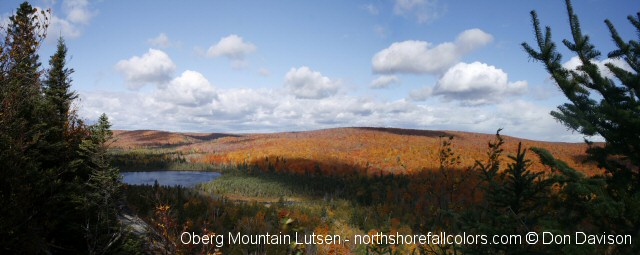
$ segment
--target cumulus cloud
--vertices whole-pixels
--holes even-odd
[[[167,48],[172,46],[172,43],[169,38],[165,33],[160,33],[159,35],[153,38],[148,39],[147,42],[154,47]]]
[[[426,89],[415,91],[410,94],[410,98],[416,100],[423,100],[427,98],[431,95],[437,96],[441,96],[447,100],[458,101],[465,105],[477,105],[497,103],[507,96],[525,93],[528,85],[526,81],[509,82],[508,76],[503,70],[487,64],[478,62],[474,62],[470,64],[464,63],[459,63],[449,69],[438,81],[436,85],[433,89]]]
[[[155,49],[149,49],[148,52],[141,56],[134,56],[128,59],[119,61],[115,66],[116,70],[122,74],[127,82],[127,86],[131,89],[138,89],[147,84],[154,84],[158,86],[163,86],[171,79],[176,67],[170,57],[163,51]]]
[[[393,10],[395,15],[401,15],[407,17],[415,17],[418,23],[426,23],[438,18],[440,16],[440,12],[438,8],[437,0],[395,0],[394,6]]]
[[[387,88],[392,85],[397,83],[400,81],[398,77],[394,75],[382,75],[374,79],[370,84],[370,88],[376,89]]]
[[[217,44],[211,45],[205,54],[209,57],[218,57],[223,56],[230,60],[232,67],[237,68],[241,68],[246,66],[247,64],[245,60],[245,56],[253,52],[257,49],[255,45],[249,42],[245,42],[243,38],[237,35],[233,34],[228,36],[221,38]]]
[[[466,30],[459,34],[455,41],[456,49],[460,54],[465,54],[475,50],[488,44],[493,41],[493,36],[479,29],[475,28]]]
[[[214,86],[210,84],[208,80],[199,72],[187,70],[183,72],[180,76],[175,78],[164,87],[156,93],[156,98],[182,106],[198,106],[210,103],[217,97]]]
[[[323,75],[319,72],[311,70],[308,66],[303,66],[298,68],[291,68],[286,74],[284,83],[286,88],[290,93],[298,98],[313,99],[319,99],[328,97],[336,94],[339,87],[339,81],[333,80]]]
[[[235,133],[310,130],[335,127],[356,126],[378,126],[443,130],[458,130],[475,132],[492,133],[499,128],[505,128],[503,134],[532,139],[581,142],[581,137],[573,135],[547,113],[553,109],[523,100],[517,99],[492,105],[483,105],[475,107],[462,107],[454,102],[443,102],[432,105],[425,105],[406,100],[389,100],[343,95],[338,95],[320,100],[310,100],[300,99],[277,90],[263,89],[223,89],[215,91],[218,95],[200,104],[179,104],[180,101],[168,101],[159,95],[163,89],[157,87],[154,92],[91,92],[81,93],[82,101],[80,112],[82,117],[96,120],[103,111],[110,116],[115,129],[157,129],[181,131],[218,132],[231,132]]]
[[[393,43],[387,48],[380,51],[373,56],[372,61],[372,68],[375,73],[405,73],[422,74],[426,73],[433,74],[440,74],[459,61],[463,55],[475,50],[486,45],[492,41],[493,37],[489,34],[479,29],[472,29],[461,32],[454,42],[447,42],[434,46],[429,42],[413,40]]]
[[[634,72],[632,68],[623,60],[618,58],[615,59],[609,58],[601,61],[594,59],[592,61],[598,68],[601,73],[605,76],[613,80],[615,77],[614,75],[605,64],[610,63],[618,67],[630,72]],[[582,66],[582,62],[577,55],[568,60],[567,62],[563,63],[563,67],[567,69],[573,70],[577,70],[578,66]]]

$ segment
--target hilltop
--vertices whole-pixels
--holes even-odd
[[[453,136],[453,150],[461,158],[459,166],[462,170],[473,165],[476,160],[486,159],[487,143],[496,137],[492,134],[488,134],[454,131],[438,131],[390,128],[353,127],[351,128],[338,128],[299,132],[289,132],[254,134],[184,133],[148,130],[124,131],[120,130],[114,132],[116,140],[111,146],[116,149],[127,151],[136,149],[159,150],[191,163],[236,164],[245,164],[259,166],[262,170],[304,172],[321,172],[325,174],[336,174],[354,171],[364,171],[368,174],[385,173],[411,173],[427,169],[437,169],[439,164],[438,155],[442,137]],[[587,145],[582,143],[546,142],[503,136],[505,140],[505,156],[514,153],[519,141],[526,147],[540,147],[548,150],[571,166],[590,175],[601,172],[592,164],[584,163]],[[537,161],[533,153],[528,153],[535,169],[544,169]]]

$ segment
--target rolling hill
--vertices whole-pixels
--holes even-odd
[[[438,168],[439,164],[438,153],[443,137],[453,136],[453,152],[460,157],[459,169],[465,169],[473,165],[476,160],[485,160],[488,142],[494,139],[496,135],[454,131],[439,131],[387,128],[354,127],[352,128],[337,128],[312,131],[256,134],[186,133],[147,130],[127,131],[114,131],[116,139],[112,144],[113,148],[126,151],[135,149],[160,150],[178,155],[188,162],[197,163],[226,164],[244,164],[257,166],[266,171],[289,171],[305,173],[339,174],[357,171],[369,174],[388,173],[410,173]],[[543,142],[504,136],[505,141],[503,157],[515,153],[519,141],[526,147],[539,147],[547,149],[556,157],[566,162],[571,166],[589,175],[602,172],[593,164],[584,162],[586,145],[581,143]],[[532,166],[535,171],[545,170],[532,152],[527,157],[532,160]]]

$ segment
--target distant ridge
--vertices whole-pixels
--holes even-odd
[[[287,168],[296,168],[300,172],[318,166],[330,169],[346,168],[371,169],[381,172],[413,172],[425,169],[433,169],[438,166],[438,152],[442,137],[454,136],[453,147],[455,153],[461,156],[461,168],[473,166],[476,160],[485,160],[488,142],[495,138],[495,134],[489,134],[455,131],[442,131],[378,127],[345,127],[309,131],[245,134],[205,133],[187,133],[147,130],[124,131],[120,130],[114,131],[116,139],[111,147],[125,150],[138,148],[157,149],[166,149],[182,153],[192,162],[219,164],[236,163],[253,163],[267,167],[276,164],[278,159],[288,159]],[[587,145],[583,143],[549,142],[530,140],[507,136],[502,136],[505,140],[505,157],[515,151],[518,142],[522,142],[525,147],[539,147],[547,149],[556,157],[566,162],[571,166],[588,174],[600,173],[596,166],[585,162]],[[532,160],[534,168],[544,170],[531,151],[527,157]],[[300,163],[292,165],[294,160]]]

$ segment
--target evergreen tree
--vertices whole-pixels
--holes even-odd
[[[112,137],[108,120],[104,114],[95,126],[86,127],[71,108],[72,102],[78,96],[70,89],[72,69],[66,67],[67,49],[62,38],[58,42],[57,52],[50,59],[50,65],[42,82],[40,64],[37,49],[44,37],[47,26],[47,14],[34,8],[25,1],[17,10],[3,34],[0,44],[0,205],[0,254],[38,254],[42,253],[87,254],[101,254],[118,252],[121,245],[127,242],[122,236],[117,218],[117,203],[120,199],[120,178],[117,169],[110,167],[107,152],[107,143]]]
[[[71,103],[77,98],[77,94],[70,89],[72,81],[70,75],[75,71],[66,67],[67,48],[63,38],[59,38],[56,53],[50,57],[49,66],[43,84],[46,114],[45,121],[48,125],[48,129],[47,138],[52,146],[52,152],[55,161],[59,162],[71,158],[72,151],[77,149],[79,143],[78,139],[72,139],[74,132],[71,132],[74,128],[80,126],[74,111],[71,110]]]
[[[547,150],[540,148],[533,148],[531,149],[539,158],[541,163],[547,167],[550,171],[549,182],[551,182],[558,192],[552,192],[548,200],[548,206],[546,212],[552,221],[548,220],[546,226],[547,230],[556,234],[567,234],[572,235],[578,231],[588,233],[599,233],[599,228],[593,224],[600,221],[599,217],[607,214],[603,210],[613,209],[618,205],[611,200],[606,193],[606,182],[602,176],[595,176],[587,178],[584,174],[570,167],[563,161],[555,158]],[[600,254],[604,253],[604,249],[599,249],[593,245],[572,243],[570,244],[564,244],[556,250],[556,254],[560,251],[565,254]]]
[[[42,130],[41,117],[38,110],[42,100],[40,92],[40,64],[37,49],[45,35],[47,23],[37,15],[38,10],[24,2],[10,18],[2,44],[0,90],[0,201],[1,205],[0,210],[0,246],[6,251],[28,251],[33,254],[46,248],[47,227],[42,205],[46,203],[51,192],[48,188],[49,176],[45,171],[41,171],[39,161]]]
[[[532,10],[531,15],[535,34],[537,50],[525,42],[522,45],[531,58],[542,63],[569,101],[550,114],[559,121],[572,130],[589,137],[597,134],[606,140],[603,146],[587,141],[589,145],[588,154],[607,173],[604,177],[606,193],[601,195],[597,200],[589,200],[591,210],[587,212],[595,221],[589,223],[600,227],[599,231],[614,234],[629,234],[633,236],[633,244],[625,246],[613,246],[605,248],[620,253],[632,253],[640,251],[640,217],[638,213],[640,209],[640,60],[640,43],[636,40],[624,41],[610,21],[604,20],[618,49],[610,52],[607,57],[621,59],[629,68],[610,63],[604,64],[614,78],[609,77],[595,64],[601,54],[590,41],[589,35],[583,35],[578,17],[574,12],[570,1],[566,0],[566,4],[572,38],[563,40],[563,44],[580,58],[581,64],[575,71],[562,67],[562,55],[557,51],[556,46],[551,37],[551,27],[546,27],[543,34],[536,12]],[[635,16],[627,16],[640,38],[640,12]]]
[[[50,67],[48,71],[46,79],[44,83],[44,91],[45,97],[54,109],[55,119],[62,123],[67,122],[69,118],[71,102],[77,98],[77,94],[70,90],[72,79],[71,81],[70,75],[75,71],[66,67],[67,48],[64,40],[61,36],[58,41],[56,54],[52,55],[49,61]]]
[[[468,210],[463,217],[464,225],[470,232],[485,234],[489,236],[519,234],[523,236],[527,233],[533,231],[540,231],[546,228],[546,221],[553,217],[548,208],[549,197],[552,180],[544,176],[542,171],[530,171],[531,161],[525,158],[527,150],[519,142],[516,154],[507,156],[511,161],[504,170],[500,169],[503,140],[498,131],[495,140],[489,144],[488,158],[486,162],[476,161],[475,169],[481,180],[481,187],[484,192],[484,199],[479,205]],[[467,247],[467,252],[474,254],[527,254],[532,253],[539,254],[544,252],[548,247],[535,247],[523,243],[510,245],[500,244],[476,245]]]
[[[84,203],[87,214],[85,218],[84,229],[85,239],[87,243],[87,247],[90,254],[102,254],[112,252],[122,237],[123,232],[120,228],[117,219],[118,212],[117,207],[121,199],[121,179],[118,169],[110,166],[110,158],[107,152],[108,148],[108,144],[112,139],[111,125],[106,114],[102,114],[96,124],[90,127],[90,137],[81,144],[81,154],[84,159],[83,163],[91,170],[89,178],[86,183],[85,187]]]
[[[70,108],[73,101],[77,96],[71,89],[71,75],[73,70],[66,67],[66,60],[67,48],[63,39],[59,38],[56,52],[50,58],[49,67],[46,71],[43,83],[43,100],[39,109],[42,115],[42,134],[40,146],[40,157],[41,169],[47,172],[50,180],[49,188],[52,192],[45,206],[52,209],[45,211],[50,235],[46,239],[55,240],[55,245],[74,250],[85,250],[84,244],[78,241],[84,237],[82,229],[84,222],[84,202],[83,197],[86,192],[85,184],[89,178],[91,170],[78,163],[81,142],[86,139],[89,131]]]

